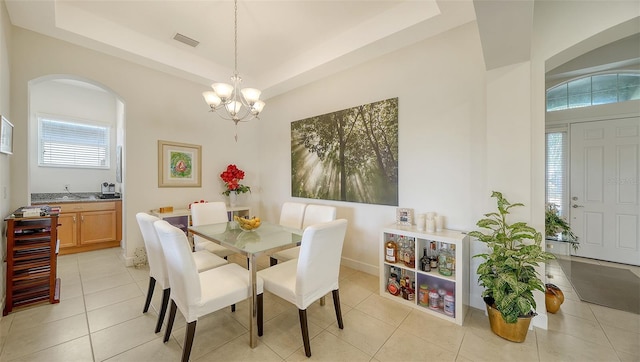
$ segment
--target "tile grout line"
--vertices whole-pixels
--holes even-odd
[[[77,264],[80,282],[80,286],[81,294],[83,302],[85,319],[86,326],[89,339],[89,348],[90,346],[93,361],[95,362],[95,352],[93,347],[93,343],[91,333],[91,331],[88,319],[88,313],[85,296],[84,289],[83,276],[79,266],[79,261],[76,257],[76,262]]]

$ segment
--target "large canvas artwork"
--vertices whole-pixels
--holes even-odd
[[[398,97],[385,100],[297,121],[291,122],[292,184],[292,196],[296,197],[398,206]]]

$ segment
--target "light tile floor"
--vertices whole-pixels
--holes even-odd
[[[378,294],[378,278],[346,267],[341,268],[340,292],[345,329],[338,330],[330,297],[323,308],[316,302],[308,312],[313,360],[342,361],[640,361],[640,316],[582,302],[578,298],[556,262],[551,262],[547,269],[549,281],[563,289],[566,299],[557,315],[549,314],[549,330],[533,329],[524,343],[512,343],[499,338],[490,331],[484,311],[472,309],[461,327],[382,298]],[[173,335],[167,344],[162,343],[163,333],[153,334],[161,293],[158,289],[154,292],[153,307],[146,315],[141,313],[148,283],[148,269],[125,268],[120,248],[59,257],[58,274],[62,280],[61,303],[54,305],[42,305],[16,311],[0,319],[0,361],[180,361],[186,321],[178,314]],[[248,314],[246,302],[239,304],[234,314],[227,308],[199,320],[191,356],[194,361],[305,361],[296,307],[268,293],[265,297],[265,331],[254,350],[248,347]],[[268,267],[268,257],[259,261],[260,268]],[[246,265],[245,258],[231,258],[240,265]],[[640,275],[640,268],[631,268],[634,273]]]

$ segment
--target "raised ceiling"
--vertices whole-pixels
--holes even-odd
[[[305,84],[475,20],[474,6],[472,0],[416,0],[288,1],[255,0],[238,2],[238,49],[239,57],[238,70],[244,80],[243,85],[262,89],[267,99]],[[228,0],[175,0],[171,1],[155,0],[122,1],[110,0],[82,0],[72,1],[50,0],[5,0],[12,25],[24,28],[119,57],[182,77],[203,84],[203,90],[214,81],[227,81],[233,72],[233,25],[234,3]],[[201,43],[194,48],[172,39],[177,32]]]

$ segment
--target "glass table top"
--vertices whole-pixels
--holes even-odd
[[[188,227],[193,234],[198,235],[206,239],[219,242],[222,245],[242,252],[248,254],[255,254],[270,251],[275,251],[292,247],[300,243],[302,236],[302,230],[287,228],[277,224],[270,223],[263,221],[258,229],[251,231],[242,231],[235,221],[231,221],[226,223],[211,224]]]

